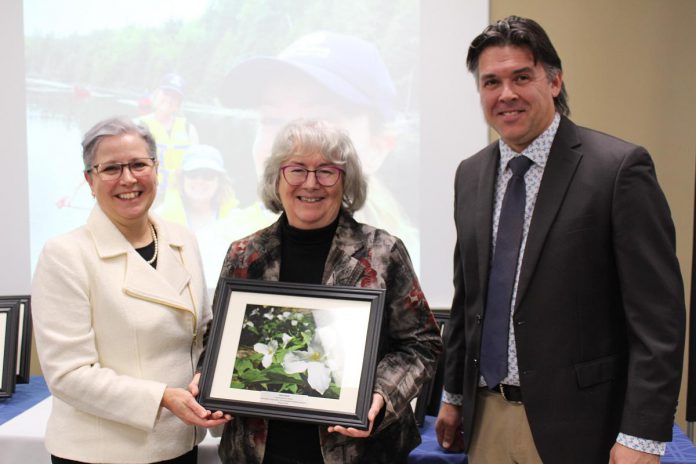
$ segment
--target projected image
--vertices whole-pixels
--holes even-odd
[[[419,139],[419,0],[359,0],[339,5],[319,0],[291,1],[143,1],[67,0],[59,5],[49,0],[25,0],[24,8],[27,79],[27,112],[33,263],[47,238],[82,225],[95,203],[84,180],[80,142],[83,132],[99,119],[113,115],[127,115],[148,126],[158,142],[159,188],[154,210],[166,218],[190,226],[198,236],[209,287],[214,287],[229,243],[273,222],[276,218],[257,199],[257,181],[276,131],[286,122],[297,117],[324,118],[345,128],[353,139],[369,179],[367,205],[355,215],[358,220],[387,230],[405,241],[415,266],[419,269],[418,197]]]

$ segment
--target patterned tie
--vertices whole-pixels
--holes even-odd
[[[526,198],[524,175],[533,162],[525,156],[517,156],[509,161],[508,166],[513,174],[508,182],[501,209],[497,233],[496,244],[489,279],[481,347],[481,373],[488,387],[493,389],[507,374],[508,340],[511,302],[523,229]]]

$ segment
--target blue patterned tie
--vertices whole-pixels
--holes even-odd
[[[507,374],[508,340],[511,302],[523,229],[526,198],[524,175],[533,162],[525,156],[517,156],[509,161],[508,166],[513,173],[507,185],[501,208],[494,255],[489,277],[488,288],[481,346],[481,373],[488,387],[493,389]]]

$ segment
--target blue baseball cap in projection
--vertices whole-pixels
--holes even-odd
[[[353,36],[326,31],[317,31],[301,37],[273,57],[263,56],[253,57],[237,63],[229,72],[224,81],[220,94],[220,99],[226,106],[244,108],[254,107],[261,103],[266,90],[270,87],[282,88],[292,81],[302,80],[319,85],[324,91],[349,103],[378,113],[386,122],[394,118],[397,94],[395,86],[378,49],[370,42]]]
[[[174,92],[182,96],[184,95],[184,83],[183,79],[179,74],[173,73],[169,73],[162,77],[158,87],[161,89],[168,90]]]

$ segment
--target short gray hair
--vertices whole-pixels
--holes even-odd
[[[352,214],[364,205],[367,194],[367,182],[363,172],[359,158],[353,144],[347,134],[337,127],[323,120],[305,119],[299,119],[290,122],[283,127],[275,137],[270,156],[265,163],[262,181],[259,190],[259,194],[265,206],[275,214],[283,211],[282,203],[278,194],[278,187],[281,173],[280,168],[291,156],[296,155],[304,156],[319,153],[329,162],[343,168],[343,190],[342,207]]]
[[[134,122],[132,119],[124,117],[112,117],[103,120],[97,123],[90,129],[86,132],[82,142],[83,152],[83,161],[85,172],[92,168],[97,149],[103,138],[110,136],[120,135],[128,133],[134,133],[140,136],[147,144],[149,157],[156,159],[157,155],[156,143],[148,128],[143,125]]]

